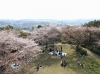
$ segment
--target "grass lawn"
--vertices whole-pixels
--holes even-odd
[[[23,68],[17,73],[13,73],[16,74],[100,74],[100,60],[99,60],[88,55],[89,56],[81,57],[77,56],[77,53],[76,53],[74,48],[71,46],[67,44],[57,44],[56,47],[60,49],[61,45],[63,49],[63,51],[67,53],[67,56],[61,59],[60,57],[56,56],[48,55],[50,54],[46,53],[43,55],[44,54],[39,55],[37,60],[33,61],[29,64],[27,65]],[[61,60],[62,60],[65,59],[68,63],[67,67],[65,68],[61,67],[60,64]],[[36,66],[39,62],[42,66],[39,71],[36,71]],[[84,67],[85,68],[83,68],[77,64],[77,61],[79,61],[83,63]]]

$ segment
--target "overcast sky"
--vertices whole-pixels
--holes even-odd
[[[100,17],[100,2],[99,2],[100,0],[0,0],[0,19],[92,19],[90,18],[99,19]]]

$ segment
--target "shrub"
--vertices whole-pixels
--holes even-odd
[[[39,25],[38,24],[37,28],[41,28],[43,26]]]
[[[87,51],[80,46],[79,47],[77,50],[79,52],[81,53],[79,54],[86,55],[87,55]]]
[[[14,28],[14,27],[10,25],[6,25],[8,26],[4,27],[5,30],[9,30]]]
[[[29,34],[20,29],[18,30],[17,31],[21,34],[18,36],[25,38],[29,35]]]
[[[87,55],[87,51],[83,49],[81,49],[80,52],[81,54],[86,55]]]
[[[20,32],[21,36],[27,36],[28,34],[28,33],[21,31]]]
[[[92,53],[93,52],[97,54],[100,55],[100,51],[96,49],[92,49]]]
[[[84,44],[80,45],[83,47],[86,47],[86,45]]]
[[[83,49],[82,48],[80,45],[77,50],[76,48],[76,51],[80,51],[79,52]]]
[[[86,48],[91,51],[98,55],[100,55],[100,51],[95,48],[94,48],[91,46],[87,46]]]

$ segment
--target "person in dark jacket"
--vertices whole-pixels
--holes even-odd
[[[39,71],[40,65],[38,64],[36,68],[37,70],[38,71]]]

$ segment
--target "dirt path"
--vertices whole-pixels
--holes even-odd
[[[96,54],[90,51],[85,48],[84,48],[90,56],[91,56],[100,60],[100,56],[99,56]],[[61,43],[57,44],[55,45],[61,45]],[[62,43],[62,45],[63,45],[63,44]]]
[[[94,56],[92,57],[96,58],[100,60],[100,56],[99,56],[92,52],[84,48],[90,56]]]

